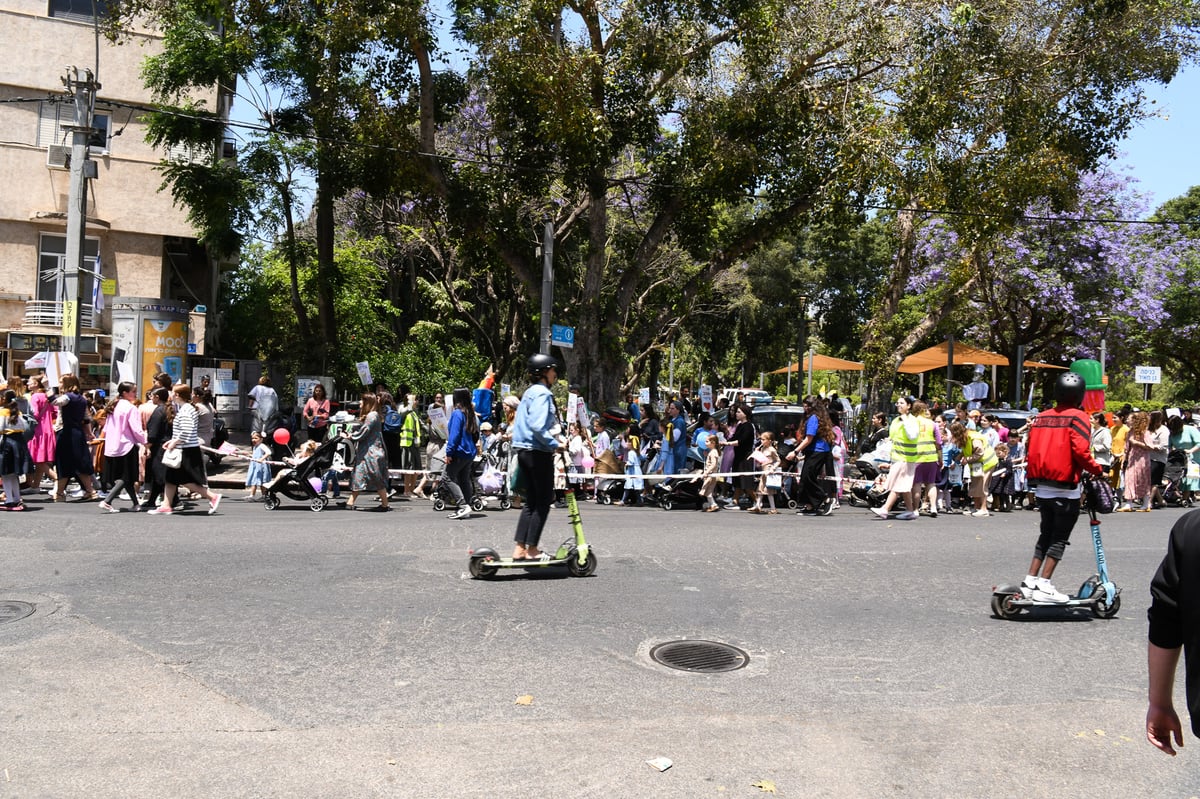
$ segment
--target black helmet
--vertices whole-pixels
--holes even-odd
[[[548,370],[552,368],[559,372],[560,368],[558,361],[552,355],[538,353],[530,356],[527,363],[528,367],[528,371],[531,376],[540,377]]]
[[[1077,409],[1082,407],[1086,389],[1086,383],[1084,377],[1074,372],[1068,371],[1063,373],[1057,378],[1054,388],[1054,396],[1056,404]]]

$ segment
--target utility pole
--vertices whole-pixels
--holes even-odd
[[[552,221],[546,221],[544,228],[544,236],[542,249],[543,263],[543,280],[541,310],[540,341],[540,347],[539,352],[544,355],[550,354],[552,334],[551,321],[554,296],[554,270],[553,261],[554,227]]]
[[[95,93],[100,87],[90,69],[80,70],[72,65],[63,79],[64,87],[74,95],[74,124],[62,127],[71,133],[72,139],[69,192],[67,202],[67,220],[66,255],[64,263],[64,290],[62,307],[61,350],[77,354],[80,329],[80,273],[82,269],[85,242],[88,180],[96,176],[95,163],[88,160],[88,141],[93,132],[92,119]]]

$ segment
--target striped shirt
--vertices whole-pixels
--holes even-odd
[[[173,439],[178,447],[200,447],[200,442],[197,430],[198,416],[196,408],[189,403],[182,403],[177,409],[173,425]]]

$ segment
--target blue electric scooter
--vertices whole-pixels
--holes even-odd
[[[1068,601],[1064,603],[1036,600],[1031,597],[1032,592],[1019,584],[1007,584],[993,587],[991,606],[994,615],[1003,619],[1014,619],[1023,611],[1033,607],[1048,607],[1071,609],[1090,609],[1096,617],[1106,619],[1114,617],[1120,609],[1120,588],[1113,583],[1109,575],[1100,532],[1100,521],[1097,515],[1099,502],[1096,489],[1091,479],[1085,477],[1085,486],[1088,496],[1088,510],[1091,533],[1096,555],[1098,573],[1086,578],[1077,593],[1070,595]]]
[[[492,548],[480,548],[469,551],[469,572],[473,578],[493,579],[501,569],[534,569],[565,566],[572,577],[585,577],[593,574],[597,566],[597,558],[585,539],[578,506],[574,490],[569,487],[566,491],[567,508],[574,535],[562,543],[549,560],[515,560],[510,557],[502,557]]]

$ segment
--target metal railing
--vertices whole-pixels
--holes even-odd
[[[24,324],[29,325],[58,326],[62,324],[63,303],[59,301],[30,300],[26,302],[24,318]],[[97,315],[91,302],[80,302],[80,326],[94,328]]]

